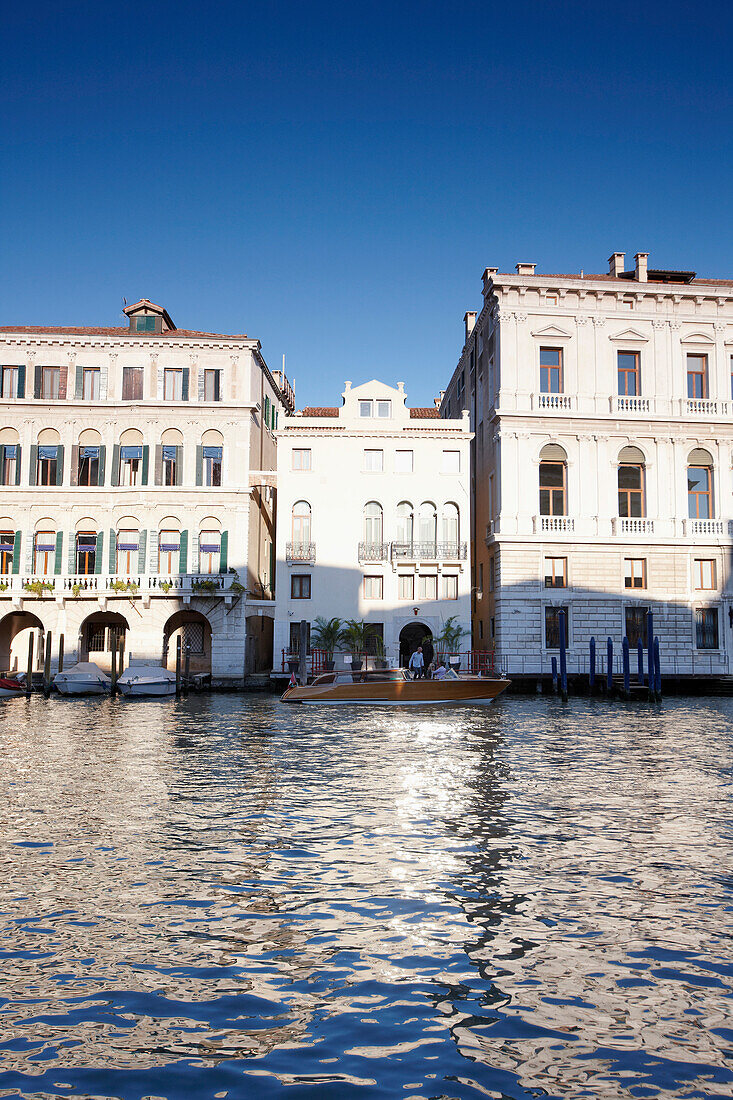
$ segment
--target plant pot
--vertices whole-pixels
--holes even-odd
[[[361,657],[352,656],[351,669],[353,671],[359,671],[362,669],[363,661]]]
[[[324,667],[325,671],[330,672],[334,670],[335,666],[335,661],[332,659],[324,661]]]
[[[377,658],[375,661],[375,668],[382,670],[386,670],[389,666],[389,662],[384,658]]]
[[[300,662],[298,657],[288,657],[287,660],[288,669],[292,674],[298,671]]]

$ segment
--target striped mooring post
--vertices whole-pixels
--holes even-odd
[[[566,640],[566,616],[564,611],[560,611],[558,615],[560,652],[560,691],[563,702],[567,702],[568,697],[567,682]]]
[[[628,699],[630,692],[630,657],[628,636],[624,636],[622,640],[623,683],[624,696]]]
[[[593,635],[590,640],[590,653],[589,676],[589,687],[592,694],[595,685],[596,671],[596,643],[595,638]]]
[[[609,693],[612,691],[613,683],[613,642],[610,636],[607,639],[607,689]]]
[[[558,678],[558,669],[557,658],[553,655],[551,659],[551,668],[552,676],[553,692],[557,692]]]

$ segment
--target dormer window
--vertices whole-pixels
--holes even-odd
[[[373,417],[373,402],[370,400],[361,400],[359,403],[359,416],[363,418],[369,418]]]
[[[126,305],[123,311],[129,319],[130,331],[134,334],[160,334],[176,329],[172,319],[164,307],[157,305],[146,299],[142,299],[130,305]]]
[[[135,331],[141,333],[154,333],[156,326],[156,320],[155,316],[144,315],[135,317]]]
[[[369,400],[359,400],[359,416],[362,418],[372,418],[376,415],[377,418],[391,418],[391,400]]]
[[[391,418],[391,401],[387,400],[381,400],[376,402],[377,416],[379,418]]]

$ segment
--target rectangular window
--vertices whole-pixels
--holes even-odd
[[[129,575],[138,570],[139,534],[138,530],[124,529],[117,532],[116,547],[116,570],[118,574]]]
[[[296,654],[300,652],[300,623],[290,623],[290,646],[289,651]],[[309,655],[311,651],[310,634],[310,622],[307,625],[306,651]]]
[[[151,333],[155,332],[156,324],[156,317],[153,315],[142,315],[135,318],[135,326],[136,332],[143,333]]]
[[[221,532],[210,530],[205,530],[200,532],[199,545],[199,572],[210,574],[219,573],[221,558]]]
[[[540,348],[540,392],[545,393],[563,393],[563,353],[561,348]]]
[[[717,650],[719,646],[718,623],[718,608],[697,608],[695,612],[696,622],[696,648],[702,650]]]
[[[620,308],[625,310],[632,311],[634,308],[634,298],[623,298],[620,303]]]
[[[694,565],[694,581],[695,589],[700,590],[716,590],[716,564],[715,560],[709,559],[696,559]]]
[[[687,354],[687,383],[688,399],[706,399],[708,395],[708,372],[707,368],[708,360],[707,355]]]
[[[220,371],[217,369],[204,369],[204,402],[218,402],[220,399]]]
[[[369,418],[373,416],[373,402],[370,400],[361,400],[359,403],[359,416],[363,418]]]
[[[563,588],[567,587],[567,557],[545,557],[545,571],[544,584],[545,588]]]
[[[364,449],[364,472],[383,472],[383,463],[384,453],[382,450],[370,449]]]
[[[291,577],[291,599],[311,599],[311,574],[293,574]]]
[[[398,598],[401,600],[414,600],[414,574],[398,574]]]
[[[176,530],[160,530],[159,536],[158,573],[163,574],[173,574],[179,572],[180,549],[180,532]]]
[[[625,577],[624,584],[626,589],[646,589],[647,585],[646,563],[646,559],[625,558]]]
[[[443,574],[442,596],[444,600],[457,600],[458,596],[458,576],[454,574]]]
[[[447,474],[456,474],[460,473],[460,452],[456,450],[444,450],[442,461],[442,473]]]
[[[640,639],[643,647],[647,647],[647,622],[648,608],[643,606],[634,606],[625,607],[625,625],[626,635],[631,649],[637,648]]]
[[[0,446],[0,456],[1,460],[0,471],[1,480],[2,485],[7,486],[16,484],[17,467],[18,457],[18,445],[14,444],[4,444]]]
[[[618,351],[617,356],[618,395],[627,396],[637,396],[641,395],[640,372],[640,352]]]
[[[14,532],[4,531],[0,533],[0,574],[7,575],[12,573],[14,550]]]
[[[41,389],[40,396],[42,400],[55,400],[59,399],[60,393],[60,376],[61,372],[59,367],[41,367]]]
[[[18,366],[3,366],[0,372],[0,396],[4,398],[16,398],[18,395]]]
[[[420,574],[418,578],[418,598],[421,600],[437,600],[437,574]]]
[[[76,537],[76,573],[79,575],[90,575],[95,573],[96,553],[97,536],[96,532],[79,532]]]
[[[99,483],[99,470],[100,446],[79,446],[78,453],[78,460],[77,481],[79,486],[96,487]]]
[[[297,471],[310,471],[312,467],[312,452],[310,448],[294,448],[292,451],[292,470]]]
[[[56,542],[56,533],[52,531],[42,531],[35,534],[34,542],[34,571],[37,576],[45,576],[54,573]]]
[[[87,627],[87,649],[89,653],[100,653],[105,652],[106,630],[104,624],[98,624],[90,623]]]
[[[186,622],[181,625],[182,652],[185,657],[186,652],[197,655],[204,655],[204,624],[200,622]]]
[[[181,401],[183,394],[183,370],[175,368],[166,368],[164,371],[164,387],[163,399],[169,401]]]
[[[412,473],[414,462],[414,452],[411,450],[397,450],[395,453],[395,473]]]
[[[174,445],[162,445],[162,475],[163,485],[168,486],[175,486],[177,483],[177,447]]]
[[[374,575],[372,576],[365,576],[363,580],[363,595],[365,600],[381,600],[383,597],[383,577],[380,575]]]
[[[56,445],[38,446],[37,473],[36,481],[38,485],[44,486],[57,485],[57,461],[58,449]]]
[[[489,591],[492,592],[495,590],[495,557],[493,556],[489,558]],[[483,590],[483,564],[480,567],[480,586]]]
[[[222,447],[203,446],[204,477],[205,486],[220,487],[222,483]]]
[[[618,467],[618,497],[619,517],[645,517],[644,468],[637,464],[623,464]]]
[[[391,401],[387,400],[378,400],[376,403],[376,414],[378,418],[391,418]]]
[[[484,635],[483,626],[483,620],[479,619],[478,622],[478,626],[479,640],[483,640]]]
[[[122,401],[143,401],[143,367],[135,367],[123,366],[122,385]]]
[[[83,369],[82,382],[82,399],[88,401],[97,401],[100,397],[100,372],[99,368],[93,367],[86,367]]]
[[[121,446],[120,451],[120,471],[119,484],[123,486],[134,486],[140,483],[142,475],[142,446]]]
[[[547,516],[566,516],[566,467],[564,462],[540,462],[539,486],[540,494],[540,514]]]
[[[545,645],[546,649],[560,649],[560,612],[564,612],[564,617],[565,627],[564,631],[566,648],[569,642],[569,610],[567,606],[561,607],[545,606]]]
[[[689,518],[704,519],[712,518],[713,513],[712,504],[712,470],[708,467],[697,467],[691,466],[687,468],[688,492],[688,512]]]

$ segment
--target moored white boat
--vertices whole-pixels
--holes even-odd
[[[87,694],[100,695],[108,693],[111,687],[111,678],[93,662],[80,662],[59,673],[54,677],[53,684],[60,693],[66,695],[80,695]]]
[[[464,703],[472,704],[489,702],[509,686],[510,682],[507,678],[474,676],[450,674],[443,678],[413,680],[405,669],[358,672],[329,672],[317,677],[310,685],[291,684],[281,698],[282,702],[313,704],[444,705]]]
[[[174,694],[176,689],[176,678],[174,673],[161,666],[139,664],[141,665],[130,665],[126,671],[118,678],[117,685],[120,693],[126,696],[166,696]]]
[[[18,678],[14,676],[0,677],[0,698],[17,696],[23,694],[25,690],[25,684]]]

